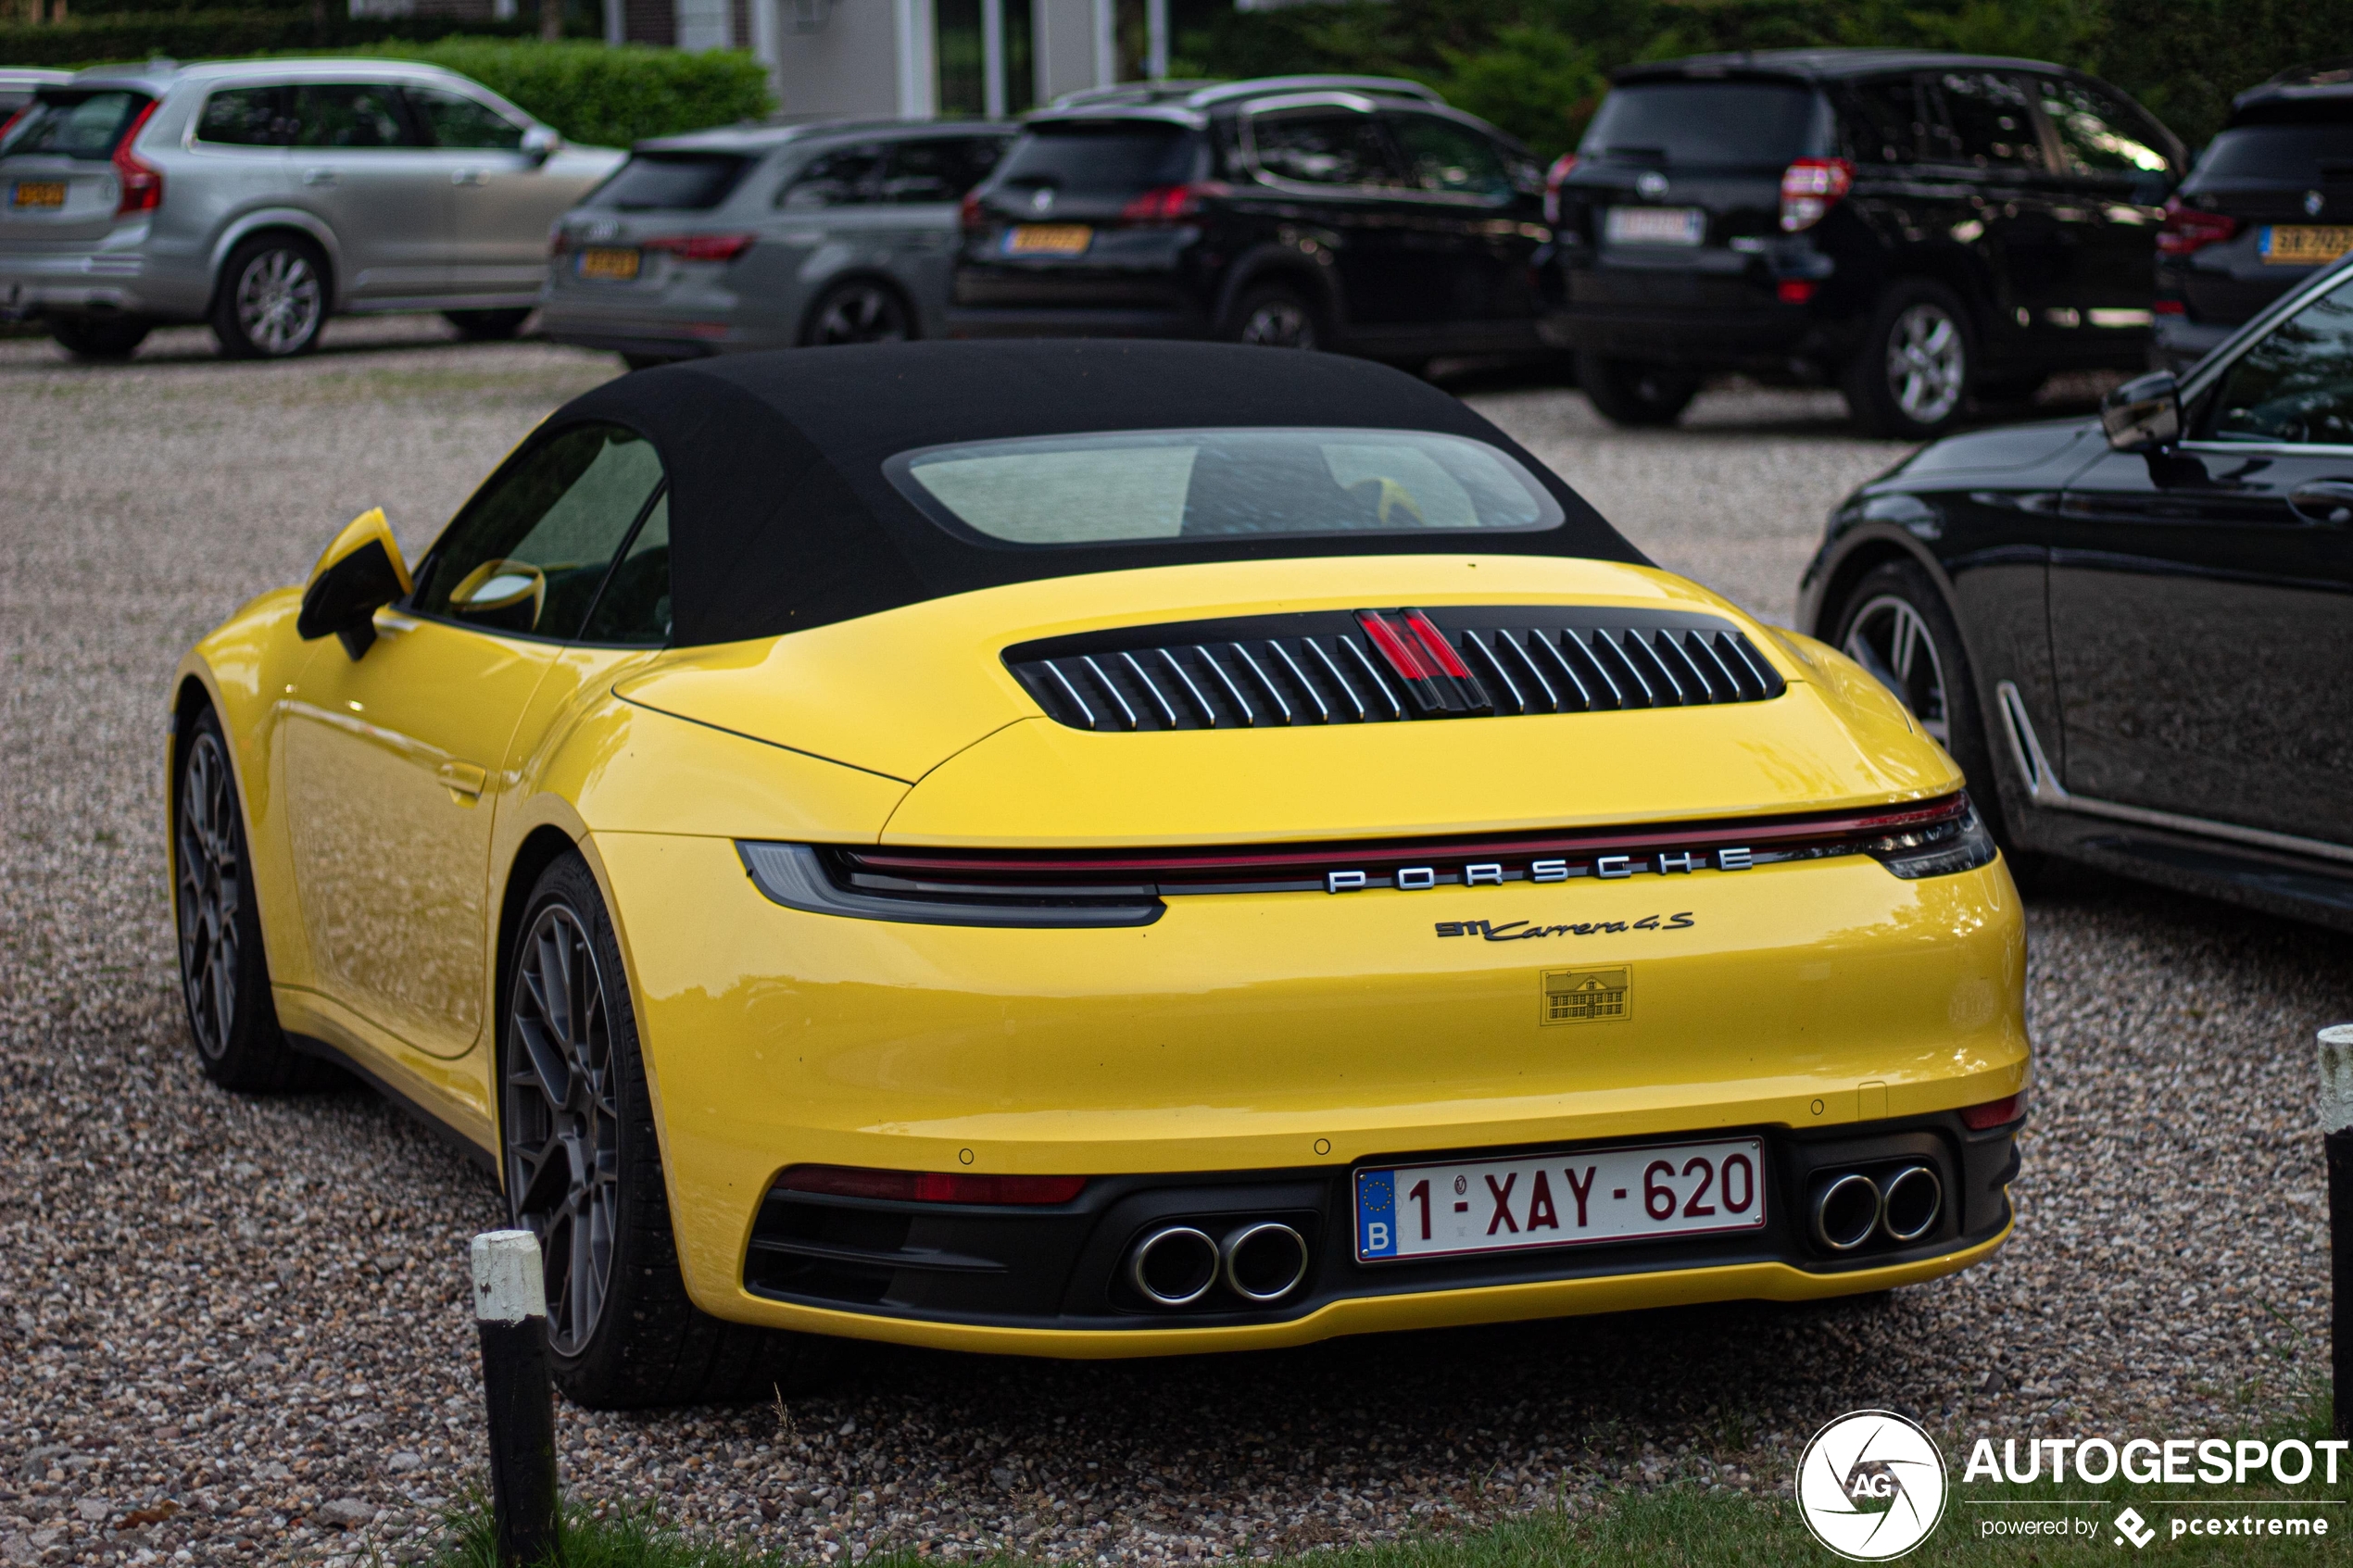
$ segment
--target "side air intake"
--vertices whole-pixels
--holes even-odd
[[[1148,731],[1403,721],[1407,720],[1562,713],[1760,701],[1781,696],[1784,681],[1738,628],[1717,617],[1680,612],[1504,607],[1424,611],[1405,608],[1256,617],[1132,628],[1024,644],[1004,650],[1004,662],[1047,712],[1063,724],[1096,731]]]

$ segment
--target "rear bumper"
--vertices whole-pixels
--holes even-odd
[[[193,320],[201,318],[208,299],[208,282],[200,274],[188,278],[153,265],[150,257],[139,251],[94,248],[40,253],[0,251],[0,319],[22,319],[45,314],[129,315]]]
[[[1822,319],[1806,306],[1775,305],[1745,309],[1680,310],[1660,308],[1571,307],[1548,318],[1541,328],[1546,339],[1556,346],[1639,361],[1709,370],[1780,371],[1819,370],[1839,364],[1852,353],[1857,330],[1855,322]]]

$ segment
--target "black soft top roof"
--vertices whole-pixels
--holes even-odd
[[[611,420],[653,442],[669,478],[673,642],[686,646],[776,635],[964,591],[1021,581],[1172,564],[1236,559],[1432,553],[1580,557],[1647,565],[1644,558],[1548,469],[1453,397],[1396,370],[1328,354],[1169,342],[1009,341],[926,343],[761,352],[663,367],[616,379],[572,401],[542,426],[542,437],[586,420]],[[993,546],[960,539],[925,516],[885,478],[884,460],[904,451],[964,441],[1126,430],[1287,426],[1419,429],[1480,439],[1515,456],[1557,498],[1566,519],[1554,530],[1265,538],[1229,535],[1063,548]]]

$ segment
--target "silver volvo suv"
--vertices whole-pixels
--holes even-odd
[[[0,139],[0,318],[41,318],[68,350],[92,358],[128,356],[157,324],[208,322],[230,357],[277,358],[308,350],[332,312],[439,311],[472,337],[512,336],[533,307],[545,277],[548,225],[623,161],[621,151],[575,146],[469,78],[425,65],[359,59],[289,59],[95,69],[41,88]]]

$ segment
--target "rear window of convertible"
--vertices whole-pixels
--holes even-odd
[[[1551,529],[1564,521],[1554,498],[1511,455],[1474,439],[1427,432],[1342,428],[1239,428],[1106,433],[953,444],[899,454],[883,465],[890,482],[931,519],[959,535],[1001,546],[1062,546],[1224,536],[1287,536]]]

